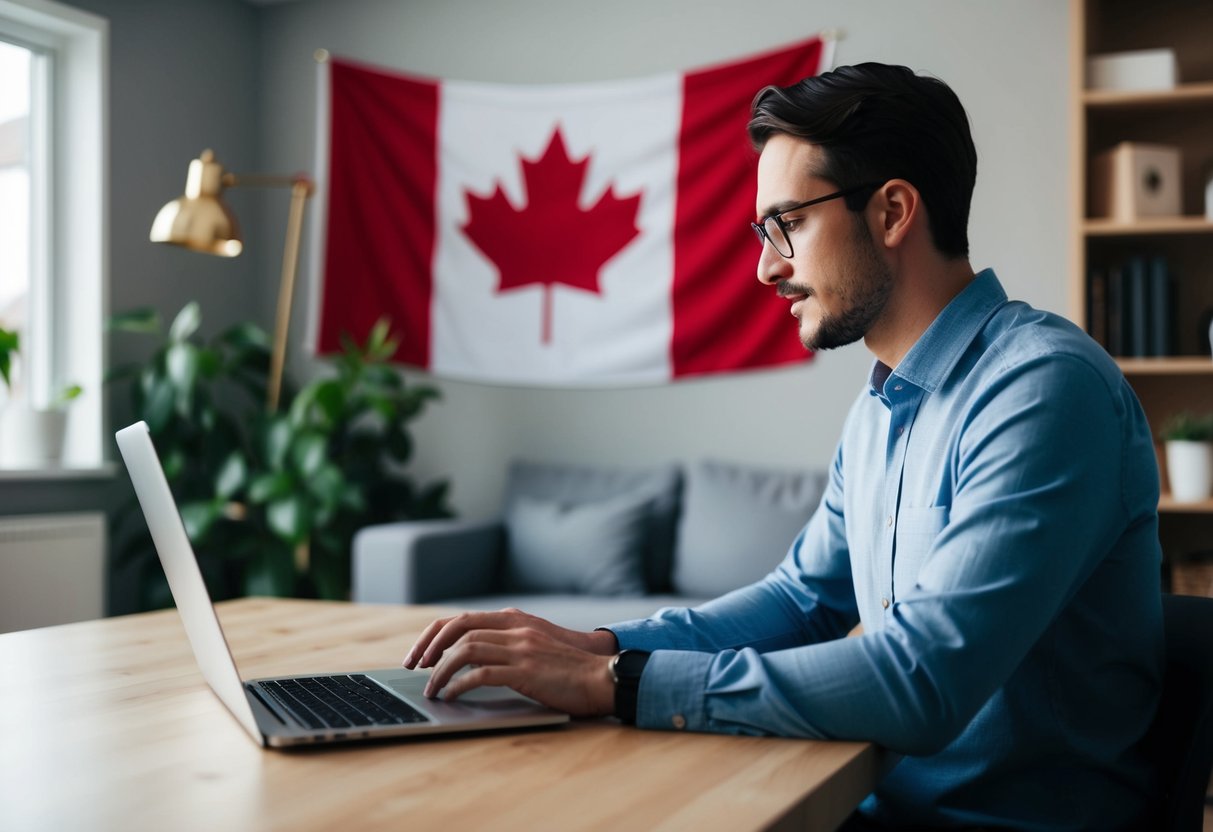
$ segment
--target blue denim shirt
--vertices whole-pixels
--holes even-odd
[[[1065,319],[1007,298],[993,271],[985,270],[947,306],[894,370],[877,361],[847,419],[823,500],[777,569],[762,581],[694,609],[666,609],[645,620],[611,626],[622,648],[654,651],[640,681],[637,722],[642,727],[871,741],[905,755],[862,806],[864,813],[898,822],[1009,825],[1037,829],[1098,829],[1131,822],[1142,809],[1150,788],[1148,771],[1135,746],[1152,719],[1161,685],[1162,647],[1157,520],[1159,482],[1152,438],[1139,402],[1115,364],[1100,347]],[[862,636],[843,637],[861,621]]]

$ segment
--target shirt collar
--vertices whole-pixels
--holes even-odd
[[[877,359],[874,363],[869,379],[873,394],[881,395],[889,376],[894,375],[928,392],[934,392],[949,375],[963,354],[996,310],[1007,302],[1007,295],[992,269],[983,269],[941,312],[910,349],[895,369],[891,369]]]

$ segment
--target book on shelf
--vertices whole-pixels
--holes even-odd
[[[1148,275],[1149,287],[1150,335],[1150,355],[1159,357],[1173,355],[1177,352],[1175,337],[1175,285],[1165,257],[1155,256],[1150,259]]]
[[[1129,260],[1125,270],[1128,282],[1127,309],[1129,319],[1128,324],[1127,353],[1128,357],[1143,358],[1149,355],[1150,334],[1148,330],[1151,319],[1149,307],[1150,294],[1147,285],[1146,261],[1140,257],[1134,257]]]
[[[1162,357],[1175,355],[1175,290],[1173,274],[1165,257],[1139,255],[1089,271],[1087,286],[1087,311],[1088,333],[1114,357]]]

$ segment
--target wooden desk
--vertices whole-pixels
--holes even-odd
[[[210,692],[197,669],[176,611],[166,611],[0,635],[0,830],[301,830],[354,829],[461,830],[676,829],[830,829],[839,824],[876,783],[883,756],[869,744],[730,737],[636,730],[610,720],[580,721],[564,727],[521,733],[363,744],[284,752],[259,749]],[[392,666],[438,609],[378,607],[298,600],[242,599],[217,606],[243,677]]]

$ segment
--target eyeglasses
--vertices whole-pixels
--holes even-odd
[[[879,187],[879,183],[865,183],[791,206],[783,211],[763,217],[758,223],[750,223],[761,245],[769,241],[777,252],[785,258],[790,258],[794,255],[790,236],[791,227],[783,215],[814,205],[867,190],[874,190]]]

